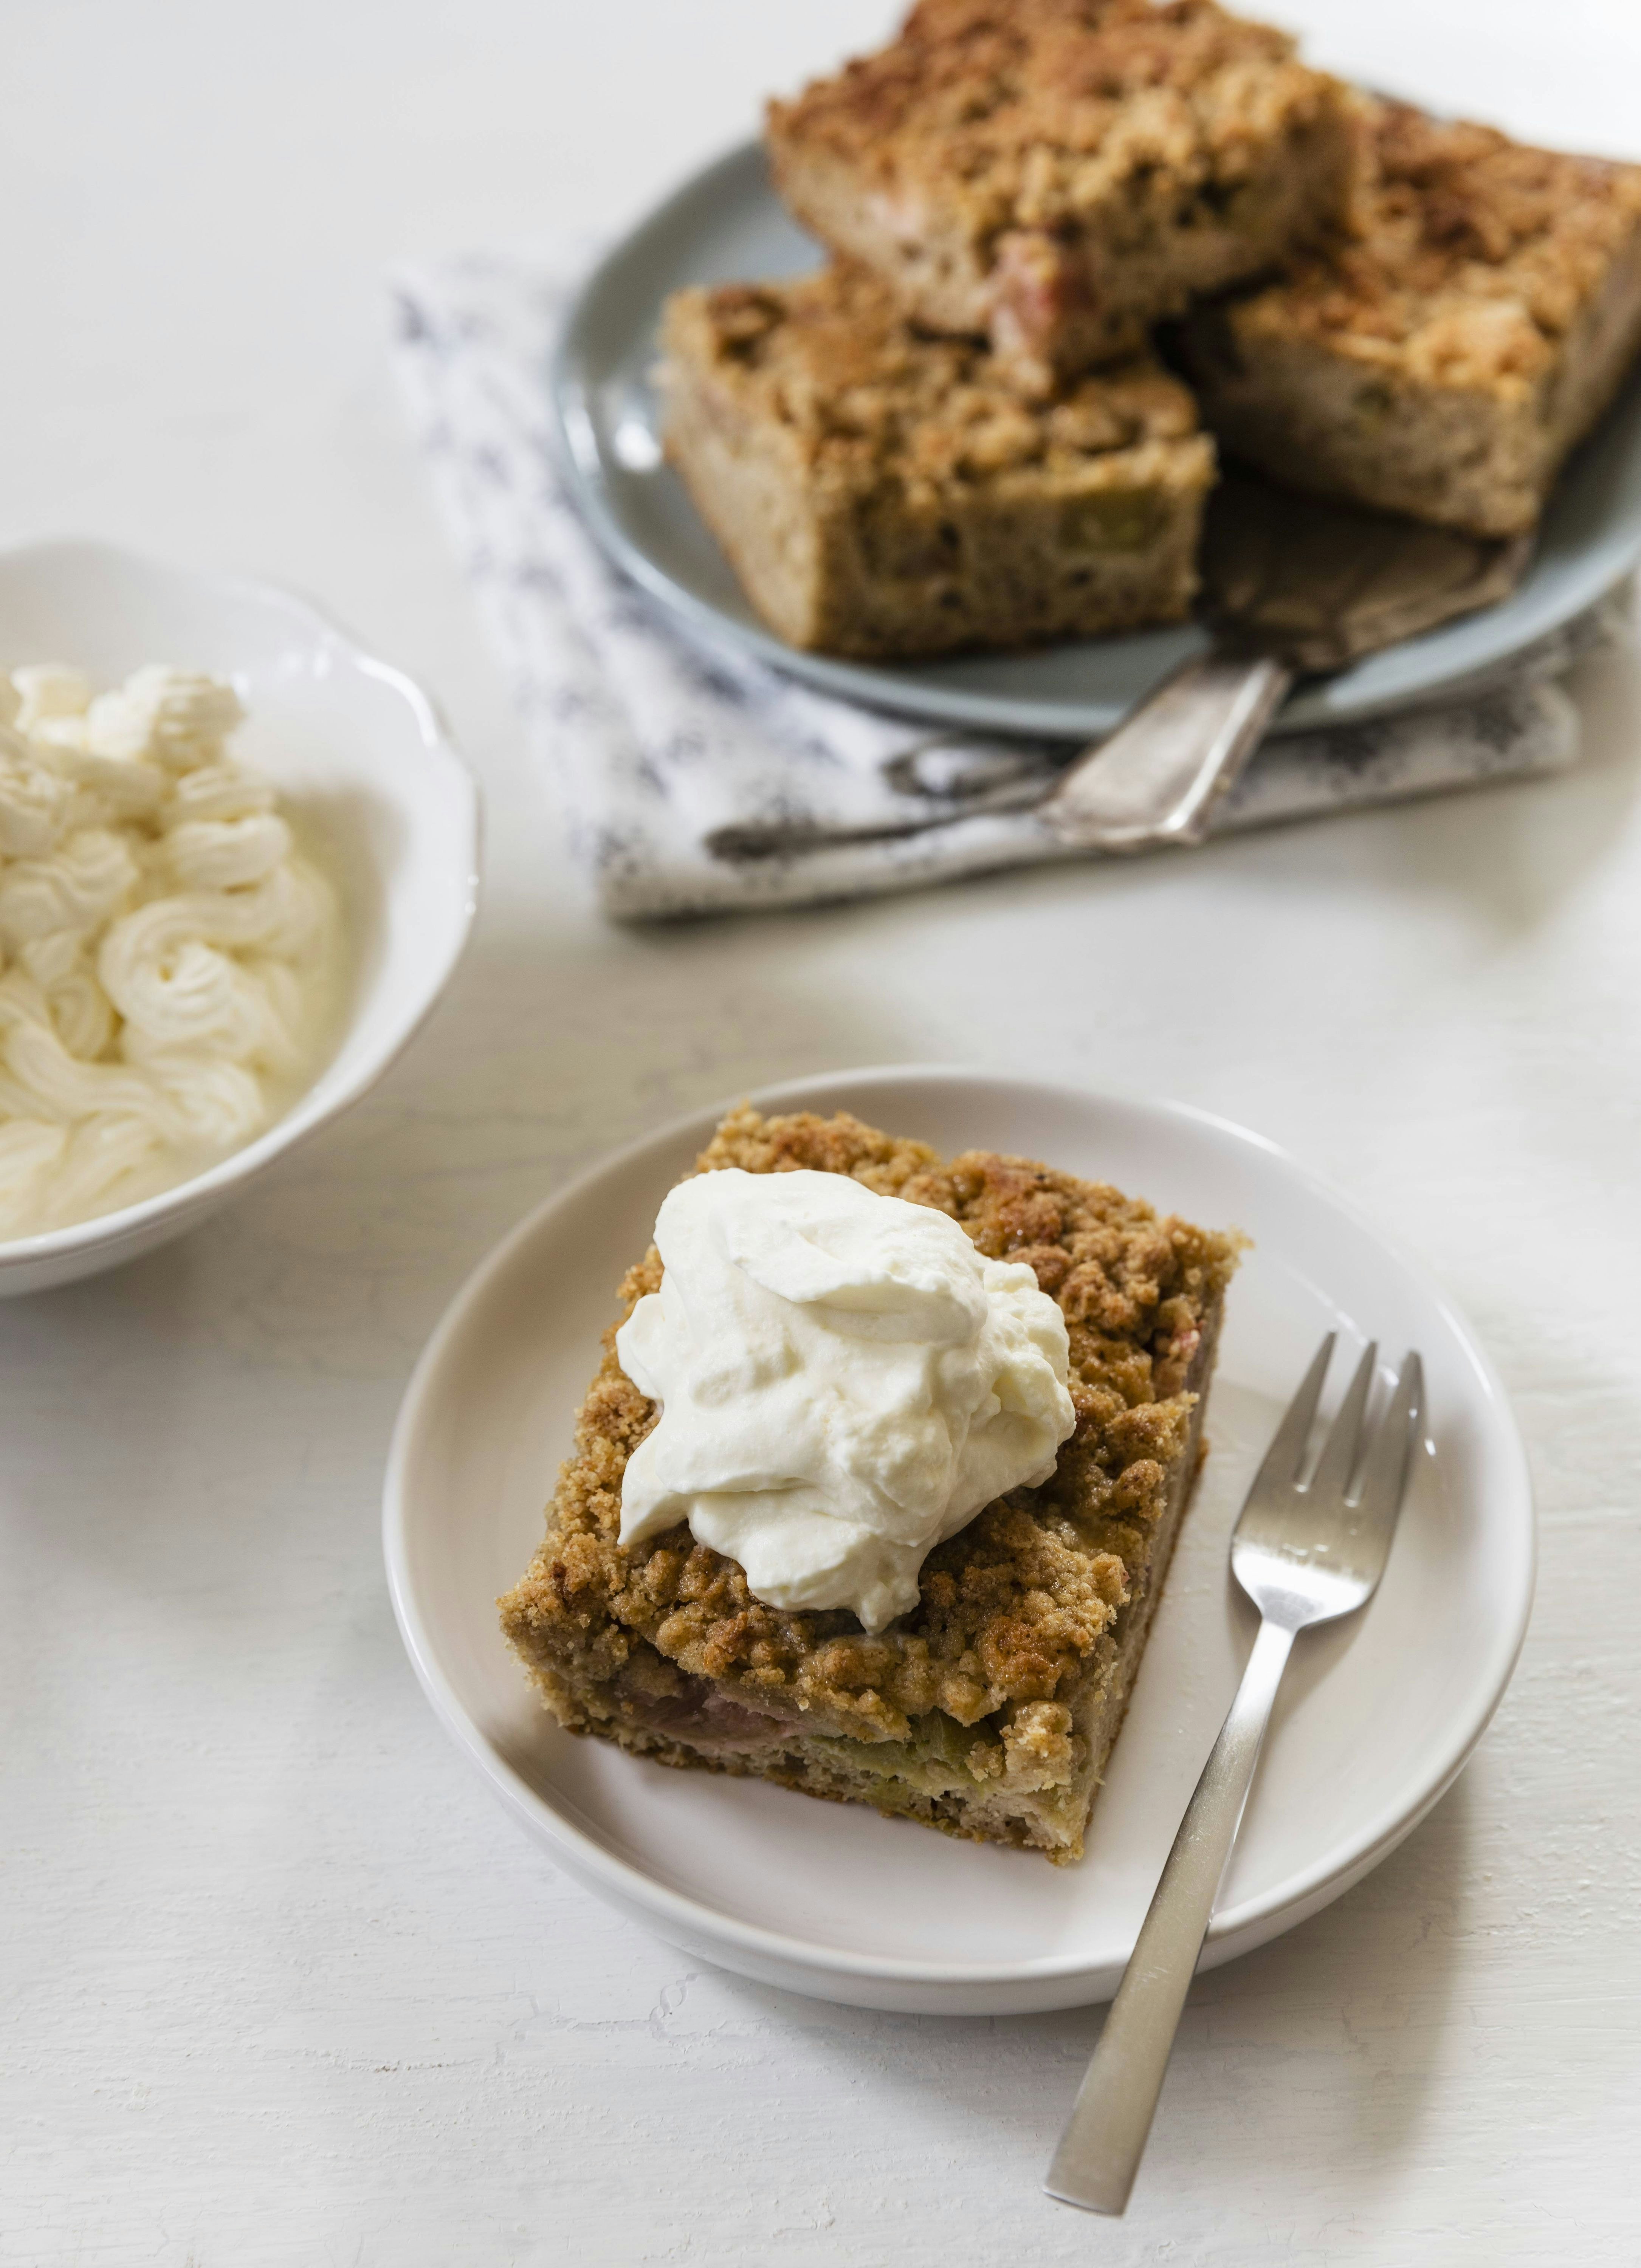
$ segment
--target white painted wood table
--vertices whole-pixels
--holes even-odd
[[[612,222],[749,122],[756,98],[886,27],[884,0],[289,0],[281,10],[14,1],[3,16],[7,335],[0,358],[0,538],[79,531],[298,583],[437,689],[485,778],[492,810],[488,899],[476,946],[443,1013],[372,1102],[216,1224],[117,1276],[0,1309],[1,1683],[0,2257],[7,2266],[722,2263],[1632,2263],[1641,2257],[1637,1761],[1641,1404],[1641,670],[1622,655],[1584,668],[1588,760],[1571,779],[1225,844],[1186,859],[1034,875],[807,917],[623,935],[590,914],[437,530],[384,373],[381,272],[391,258]],[[1124,2223],[1093,2224],[1040,2196],[1041,2168],[1100,2018],[942,2022],[837,2011],[706,1971],[606,1911],[529,1847],[438,1734],[399,1650],[379,1565],[378,1484],[393,1410],[418,1345],[464,1273],[519,1213],[601,1150],[685,1108],[801,1071],[905,1057],[953,1059],[1171,1094],[1252,1123],[1335,1178],[1421,1250],[1478,1323],[1518,1399],[1542,1494],[1543,1564],[1537,1615],[1513,1690],[1462,1781],[1389,1863],[1324,1915],[1196,1988],[1141,2188]],[[1530,132],[1640,152],[1641,15],[1631,0],[1294,0],[1328,61]]]

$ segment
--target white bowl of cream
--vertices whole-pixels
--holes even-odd
[[[165,694],[167,718],[187,725],[210,705],[203,681],[228,686],[246,716],[228,737],[231,762],[253,785],[248,799],[178,750],[166,809],[194,801],[139,857],[176,872],[169,897],[151,877],[109,926],[90,925],[81,955],[153,1030],[109,1051],[132,1064],[99,1081],[118,1101],[129,1085],[133,1140],[143,1121],[199,1124],[201,1169],[110,1210],[95,1194],[97,1160],[84,1180],[89,1217],[72,1219],[69,1153],[42,1163],[36,1197],[18,1177],[18,1162],[52,1146],[44,1130],[28,1126],[28,1095],[0,1092],[0,1140],[14,1146],[11,1219],[0,1225],[0,1295],[47,1288],[121,1263],[184,1231],[366,1092],[406,1044],[449,980],[467,937],[477,893],[478,791],[426,697],[410,680],[365,653],[300,600],[254,582],[173,569],[99,542],[54,542],[0,553],[0,672],[49,661],[77,672],[104,697],[158,663],[181,673]],[[55,918],[35,901],[84,894],[88,918],[121,854],[121,826],[93,807],[91,826],[30,859],[13,855],[6,867],[18,901],[3,954],[12,989],[35,1018],[47,994],[63,1032],[82,1014],[67,931],[35,939],[29,932]],[[202,906],[216,917],[258,893],[303,902],[261,943],[214,958],[194,934]],[[256,1050],[257,1064],[285,1063],[285,1076],[262,1077],[269,1101],[259,1115],[243,1099],[243,1042],[227,1035],[249,1016],[288,1024],[290,1046]],[[30,828],[32,779],[8,703],[15,822]],[[49,1060],[49,1020],[27,1034],[41,1094],[55,1099],[66,1061]],[[114,747],[122,721],[110,715],[92,740]],[[130,729],[144,729],[141,680]],[[211,1030],[222,1033],[221,1063],[210,1065]],[[235,861],[267,870],[237,881]],[[79,792],[94,806],[99,782]]]

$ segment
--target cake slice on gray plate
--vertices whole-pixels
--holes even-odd
[[[792,645],[861,658],[909,657],[974,646],[1005,647],[1119,631],[1184,617],[1196,586],[1196,539],[1215,460],[1187,389],[1146,357],[1071,383],[1043,401],[1023,401],[1002,379],[983,342],[931,336],[906,322],[893,295],[868,269],[836,267],[795,282],[686,291],[667,304],[660,375],[665,448],[760,615]]]
[[[1526,147],[1484,126],[1439,121],[1404,105],[1359,98],[1359,173],[1349,225],[1275,283],[1196,311],[1184,327],[1186,357],[1205,418],[1230,453],[1296,486],[1485,535],[1510,535],[1533,527],[1565,458],[1613,400],[1641,344],[1641,167]]]
[[[1156,320],[1182,311],[1191,297],[1260,273],[1337,217],[1346,193],[1351,146],[1343,89],[1299,62],[1288,34],[1194,0],[920,0],[894,42],[768,110],[767,136],[776,187],[793,213],[836,254],[872,265],[913,319],[936,330],[987,335],[1015,384],[1039,392],[1093,364],[1136,352]]]

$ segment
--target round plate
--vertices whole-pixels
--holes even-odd
[[[1104,734],[1168,671],[1208,642],[1190,625],[1023,652],[965,655],[901,666],[856,664],[790,648],[762,626],[676,476],[660,460],[651,373],[656,358],[658,312],[667,293],[688,284],[777,277],[814,268],[820,255],[774,196],[760,145],[749,143],[698,173],[620,241],[588,278],[570,313],[551,383],[571,476],[590,526],[617,564],[710,642],[727,644],[846,699],[973,730],[1074,739]],[[1641,562],[1641,387],[1634,386],[1571,464],[1546,514],[1535,561],[1514,594],[1493,608],[1395,646],[1303,689],[1284,708],[1278,732],[1343,723],[1456,696],[1496,676],[1523,649],[1575,618]]]
[[[664,1768],[562,1731],[543,1710],[499,1634],[494,1602],[526,1568],[623,1270],[646,1248],[660,1198],[709,1138],[720,1113],[706,1110],[618,1153],[526,1219],[472,1278],[436,1332],[407,1390],[385,1490],[386,1554],[395,1611],[416,1672],[441,1721],[527,1830],[589,1886],[688,1951],[769,1983],[865,2007],[939,2013],[1019,2013],[1087,2003],[1114,1992],[1181,1814],[1237,1683],[1255,1622],[1227,1573],[1228,1532],[1268,1436],[1325,1329],[1424,1354],[1433,1440],[1418,1464],[1380,1592],[1364,1614],[1299,1640],[1203,1958],[1211,1966],[1275,1936],[1336,1897],[1404,1837],[1459,1772],[1504,1690],[1526,1627],[1533,1581],[1533,1521],[1527,1460],[1501,1386],[1467,1326],[1438,1288],[1336,1195],[1257,1136],[1190,1109],[945,1070],[896,1069],[808,1079],[756,1097],[765,1108],[841,1108],[953,1152],[975,1145],[1026,1154],[1146,1195],[1163,1209],[1247,1231],[1255,1241],[1233,1286],[1207,1427],[1212,1443],[1079,1866],[1057,1869],[1036,1855],[956,1841],[863,1808],[828,1806],[768,1784]]]

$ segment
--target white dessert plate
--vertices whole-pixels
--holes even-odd
[[[981,1145],[1040,1158],[1255,1239],[1235,1285],[1207,1423],[1211,1447],[1079,1866],[972,1844],[753,1781],[666,1769],[562,1731],[542,1709],[500,1635],[493,1601],[527,1567],[622,1272],[647,1246],[659,1200],[709,1137],[719,1113],[705,1110],[619,1152],[530,1215],[468,1281],[424,1351],[402,1403],[386,1482],[385,1548],[394,1604],[416,1671],[441,1722],[526,1830],[585,1884],[688,1952],[769,1983],[860,2006],[949,2014],[1027,2012],[1097,2001],[1114,1992],[1183,1808],[1235,1688],[1255,1623],[1227,1574],[1228,1532],[1268,1436],[1325,1328],[1380,1339],[1388,1364],[1417,1344],[1428,1366],[1430,1429],[1380,1593],[1364,1615],[1300,1641],[1203,1958],[1213,1966],[1311,1916],[1386,1856],[1433,1805],[1463,1765],[1505,1689],[1526,1627],[1533,1585],[1534,1527],[1527,1461],[1508,1404],[1487,1357],[1440,1290],[1340,1197],[1258,1136],[1191,1109],[950,1070],[903,1067],[806,1079],[755,1097],[765,1108],[840,1108],[953,1152]]]
[[[348,1006],[331,1056],[312,1086],[255,1141],[180,1185],[121,1210],[45,1233],[0,1241],[0,1295],[45,1289],[116,1265],[179,1234],[233,1197],[275,1160],[350,1107],[381,1077],[429,1013],[460,961],[477,901],[478,788],[424,692],[407,676],[367,653],[302,599],[256,581],[173,567],[100,541],[50,541],[0,553],[0,666],[46,659],[72,664],[105,686],[151,660],[201,668],[232,681],[249,712],[233,749],[276,784],[342,894],[350,954]]]
[[[701,639],[746,652],[838,696],[967,730],[1075,739],[1103,735],[1163,676],[1208,641],[1191,625],[1019,652],[963,655],[902,665],[866,665],[798,651],[777,639],[759,621],[676,475],[661,461],[652,376],[660,306],[669,292],[689,284],[780,277],[814,268],[820,255],[774,196],[760,145],[746,144],[697,173],[626,234],[591,273],[569,313],[550,384],[570,478],[586,519],[609,556]],[[1632,379],[1622,401],[1569,467],[1546,515],[1535,557],[1524,580],[1507,600],[1301,687],[1274,727],[1279,733],[1346,722],[1461,696],[1494,680],[1526,649],[1577,617],[1641,563],[1641,386]]]

